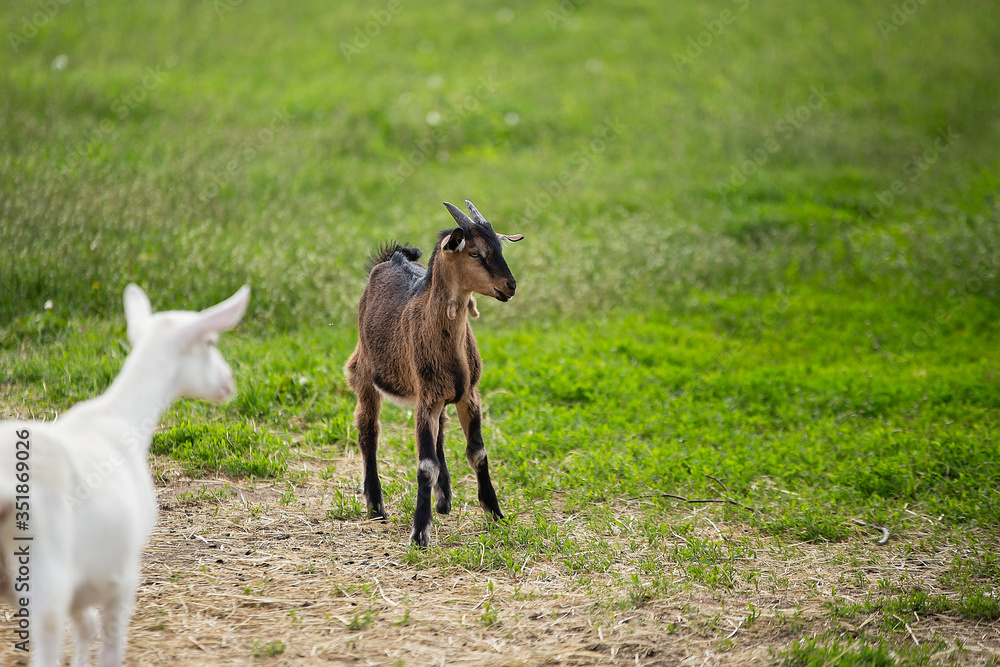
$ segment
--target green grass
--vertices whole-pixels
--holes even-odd
[[[338,48],[370,19],[368,7],[302,2],[293,10],[251,5],[220,13],[213,4],[177,0],[126,13],[116,4],[66,5],[27,43],[0,50],[2,233],[8,251],[0,259],[0,321],[31,316],[50,298],[57,313],[115,315],[124,282],[138,280],[164,308],[221,298],[246,281],[256,288],[251,317],[258,331],[351,323],[364,254],[376,242],[390,235],[425,244],[447,220],[439,201],[471,197],[501,229],[525,233],[529,242],[510,251],[525,297],[492,317],[503,321],[588,315],[614,306],[651,307],[684,300],[691,289],[770,291],[806,278],[828,285],[860,282],[910,297],[957,288],[980,259],[994,267],[979,289],[996,295],[997,120],[991,109],[1000,87],[989,66],[998,52],[989,2],[972,3],[959,13],[929,3],[897,34],[883,40],[876,23],[891,14],[893,2],[847,2],[823,9],[786,3],[753,3],[686,68],[669,67],[720,9],[685,4],[666,12],[656,2],[634,2],[624,8],[587,3],[553,26],[546,5],[515,4],[510,23],[496,19],[500,5],[447,5],[431,13],[410,5],[350,63]],[[741,186],[731,185],[731,174],[772,139],[780,144]],[[4,3],[8,33],[18,34],[37,9],[33,3]],[[807,120],[787,123],[818,89],[827,92]],[[922,156],[949,127],[956,136],[926,160]],[[897,180],[904,186],[888,208],[879,201]],[[392,178],[402,164],[414,172],[400,183]],[[67,56],[65,70],[51,68],[59,55]]]
[[[169,0],[148,6],[68,2],[32,32],[37,3],[1,2],[7,43],[0,52],[0,397],[7,412],[45,418],[107,387],[127,354],[120,300],[125,283],[140,282],[158,309],[206,307],[248,282],[254,291],[246,322],[220,342],[236,373],[240,393],[222,408],[184,400],[167,413],[153,452],[170,455],[191,475],[277,477],[289,504],[297,498],[287,461],[334,458],[354,447],[353,399],[341,370],[356,341],[356,311],[368,249],[388,237],[427,246],[449,219],[440,202],[471,198],[500,231],[527,236],[505,254],[519,284],[518,298],[506,305],[479,299],[483,317],[474,324],[485,361],[486,441],[507,520],[492,528],[475,510],[438,531],[434,550],[405,552],[410,564],[521,572],[534,561],[550,560],[583,581],[631,558],[639,572],[621,603],[636,605],[669,593],[675,585],[642,564],[650,547],[708,589],[730,590],[745,545],[690,535],[671,516],[685,498],[729,497],[745,505],[710,505],[718,518],[788,543],[856,540],[855,518],[890,529],[894,545],[925,525],[986,537],[942,577],[948,596],[898,591],[878,604],[927,605],[953,615],[995,620],[996,563],[987,554],[1000,522],[1000,350],[1000,123],[996,111],[1000,33],[992,2],[926,3],[897,30],[885,31],[896,2],[813,4],[785,2],[652,3],[446,3],[430,10],[406,3],[363,49],[352,41],[375,11],[366,5],[301,2],[292,7]],[[412,472],[412,414],[388,406],[383,413],[383,480],[394,521],[408,521],[415,488]],[[814,664],[841,653],[860,665],[896,656],[886,645],[824,642],[798,644],[789,664]],[[327,515],[332,522],[364,517],[356,485],[331,467],[320,477],[336,486]],[[618,525],[610,510],[636,498],[645,503],[637,529]],[[606,538],[589,545],[555,516],[578,516]],[[447,449],[453,470],[464,470],[463,446],[453,421]],[[459,484],[455,506],[475,505],[474,491]],[[482,625],[499,621],[484,607]]]
[[[833,664],[854,667],[894,667],[898,666],[915,667],[930,665],[951,665],[960,664],[955,658],[963,653],[961,646],[956,646],[942,656],[941,652],[950,648],[941,641],[919,647],[904,644],[890,645],[882,641],[876,641],[869,644],[848,639],[835,639],[830,641],[825,638],[796,640],[791,649],[778,656],[783,667],[816,667]]]
[[[151,454],[166,455],[181,463],[186,473],[195,478],[219,473],[232,477],[273,478],[287,471],[287,448],[276,436],[239,423],[221,425],[183,422],[154,435]]]

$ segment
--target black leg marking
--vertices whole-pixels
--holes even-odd
[[[438,481],[440,467],[436,454],[437,429],[440,417],[440,413],[444,406],[443,403],[434,407],[418,404],[416,418],[416,440],[419,462],[417,476],[418,486],[411,541],[421,547],[425,547],[429,545],[430,528],[432,516],[431,505],[432,490]]]
[[[439,514],[449,514],[452,504],[452,491],[450,477],[444,452],[445,426],[447,420],[446,409],[442,409],[439,420],[436,444],[436,454],[439,466],[438,478],[435,487],[436,502],[435,509]]]
[[[469,400],[461,402],[457,405],[460,419],[467,438],[466,454],[470,465],[476,473],[478,486],[478,496],[481,506],[496,520],[504,517],[499,505],[497,497],[490,477],[488,460],[481,432],[481,412],[477,390]]]
[[[418,482],[417,499],[411,536],[411,541],[418,546],[425,547],[429,546],[430,528],[432,519],[431,508],[431,490],[434,484],[437,473],[436,465],[430,461],[424,461],[419,465],[417,478]]]
[[[364,475],[363,490],[370,517],[382,520],[387,519],[378,471],[377,454],[379,431],[379,416],[381,404],[381,398],[371,385],[355,389],[358,396],[358,402],[355,412],[355,421],[358,432],[358,440],[364,463]]]

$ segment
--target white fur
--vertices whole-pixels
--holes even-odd
[[[219,333],[237,325],[247,308],[250,292],[246,285],[226,301],[201,312],[173,311],[153,314],[148,299],[139,287],[130,284],[123,293],[128,336],[133,348],[117,378],[102,396],[77,404],[54,422],[0,421],[0,598],[20,610],[20,598],[28,598],[31,667],[52,667],[60,664],[62,640],[67,619],[74,628],[74,667],[89,664],[90,643],[99,630],[103,639],[98,663],[104,667],[121,666],[139,573],[140,559],[157,516],[154,488],[146,462],[153,432],[162,413],[178,398],[187,396],[221,402],[234,394],[233,372],[214,345]],[[19,530],[15,522],[15,465],[18,433],[27,430],[30,447],[30,506],[29,531]],[[14,550],[29,544],[29,592],[15,592],[18,568]],[[29,535],[32,541],[14,540]]]
[[[407,408],[411,409],[415,407],[416,403],[415,397],[408,398],[389,393],[376,386],[375,388],[381,396],[385,399],[402,408]]]

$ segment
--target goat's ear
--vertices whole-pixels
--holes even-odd
[[[497,234],[498,238],[502,241],[516,242],[523,240],[524,236],[520,234],[509,235]]]
[[[454,229],[449,237],[443,240],[442,245],[443,250],[451,252],[459,252],[463,250],[466,244],[465,237],[465,231],[460,227],[455,229]]]
[[[133,346],[141,336],[152,313],[151,303],[142,289],[134,283],[130,283],[125,289],[123,295],[123,302],[127,326],[127,337]]]
[[[246,311],[250,297],[250,286],[244,285],[232,296],[223,302],[199,312],[196,320],[186,326],[180,335],[183,346],[189,345],[202,336],[209,333],[220,333],[232,329],[239,323]]]

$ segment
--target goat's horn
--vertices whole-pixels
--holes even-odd
[[[464,200],[468,208],[472,215],[472,219],[477,223],[481,224],[485,224],[488,222],[476,208],[470,200]]]
[[[460,227],[464,230],[469,228],[474,224],[473,220],[468,217],[463,211],[450,203],[444,201],[444,204]]]

